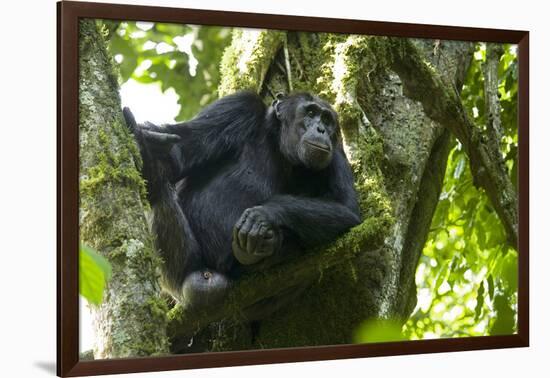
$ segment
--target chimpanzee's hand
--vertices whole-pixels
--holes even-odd
[[[155,195],[160,193],[160,188],[175,181],[176,172],[169,153],[172,148],[180,139],[178,135],[167,133],[164,128],[155,125],[151,123],[137,124],[133,115],[128,108],[123,108],[123,114],[128,128],[132,133],[138,145],[142,159],[141,173],[147,184],[148,197],[150,202],[157,201]]]
[[[168,155],[170,151],[174,144],[180,141],[180,137],[178,135],[165,132],[162,128],[148,123],[143,124],[145,125],[141,125],[141,133],[143,142],[151,153],[155,156],[160,157]]]
[[[232,246],[234,256],[241,264],[246,265],[253,264],[275,253],[280,249],[282,242],[282,237],[280,229],[270,221],[267,210],[261,206],[256,206],[245,210],[234,226]]]
[[[146,151],[154,158],[161,157],[167,155],[174,144],[181,140],[177,134],[168,133],[163,127],[157,126],[151,123],[147,122],[143,124],[137,124],[134,117],[129,108],[124,108],[123,111],[127,126],[134,135],[142,152]]]

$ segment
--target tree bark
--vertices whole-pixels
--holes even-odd
[[[137,169],[140,159],[137,147],[125,127],[120,105],[117,77],[113,69],[112,59],[106,50],[103,38],[93,20],[83,20],[80,24],[79,47],[79,122],[80,144],[80,237],[82,242],[96,249],[110,261],[113,273],[104,296],[104,302],[98,307],[92,307],[96,339],[94,358],[117,358],[168,353],[168,339],[166,335],[166,317],[167,307],[161,298],[158,280],[159,259],[153,249],[152,238],[145,219],[146,200],[144,183]]]
[[[490,145],[493,149],[495,154],[500,154],[500,144],[502,140],[502,129],[500,113],[501,109],[498,93],[499,82],[498,75],[498,68],[500,59],[504,51],[502,44],[492,43],[487,43],[486,48],[486,62],[484,65],[484,81],[485,107],[487,118],[487,134],[489,137]]]
[[[464,145],[469,158],[475,185],[484,189],[503,224],[508,236],[509,243],[512,247],[517,249],[518,232],[518,207],[517,194],[506,169],[502,155],[498,149],[500,141],[490,140],[474,124],[463,107],[460,97],[460,93],[452,82],[448,82],[423,61],[421,54],[409,40],[401,38],[387,38],[384,42],[375,47],[376,52],[387,56],[387,63],[403,80],[405,92],[410,98],[421,102],[426,115],[452,132],[460,142]],[[494,125],[490,124],[490,128],[489,137],[494,129]],[[493,148],[495,141],[497,148]]]

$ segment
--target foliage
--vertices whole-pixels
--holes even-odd
[[[105,24],[104,29],[109,39],[109,48],[119,68],[122,84],[131,79],[143,84],[159,83],[163,92],[172,87],[179,97],[178,103],[181,107],[177,119],[184,120],[191,118],[205,105],[217,98],[217,90],[220,79],[219,66],[223,51],[230,41],[231,29],[211,26],[205,27],[191,25],[137,22],[122,22],[116,26]]]
[[[504,228],[485,194],[474,187],[467,156],[459,142],[456,142],[449,156],[443,190],[432,223],[431,230],[416,272],[418,303],[414,312],[404,327],[405,334],[412,339],[423,338],[473,336],[496,334],[510,334],[516,331],[517,295],[517,252],[507,244]],[[510,173],[514,181],[517,174],[517,63],[515,46],[506,46],[499,65],[499,88],[503,134],[501,149]],[[477,47],[462,93],[462,100],[478,127],[483,130],[486,124],[483,79],[483,65],[485,61],[485,45],[480,43]]]
[[[105,287],[107,283],[111,278],[112,272],[110,263],[100,254],[88,246],[81,244],[79,255],[79,289],[80,293],[90,304],[97,305],[101,304]]]

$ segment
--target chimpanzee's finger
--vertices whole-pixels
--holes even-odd
[[[249,240],[248,239],[249,233],[255,222],[254,223],[253,217],[249,216],[247,218],[240,228],[238,232],[238,236],[239,244],[244,251],[248,251],[247,246]]]
[[[252,227],[248,234],[247,241],[247,252],[251,254],[255,254],[258,244],[260,236],[259,235],[259,230],[261,226],[261,222],[255,222]]]
[[[123,115],[126,122],[126,124],[129,130],[133,132],[137,129],[137,124],[135,118],[133,114],[128,107],[124,107],[123,110]]]
[[[151,142],[157,144],[162,144],[167,145],[176,143],[180,141],[181,139],[178,135],[174,134],[155,132],[156,131],[143,130],[143,134],[146,139]]]

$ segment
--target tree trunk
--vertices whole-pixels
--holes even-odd
[[[159,296],[158,272],[160,261],[153,249],[152,238],[145,219],[145,187],[136,165],[140,160],[137,147],[125,127],[120,105],[117,77],[103,39],[94,21],[84,19],[80,24],[79,47],[79,62],[80,66],[79,89],[80,175],[80,241],[94,248],[107,257],[112,266],[112,276],[100,307],[92,307],[96,339],[94,358],[117,358],[168,353],[168,340],[166,334],[166,317],[167,307]]]

